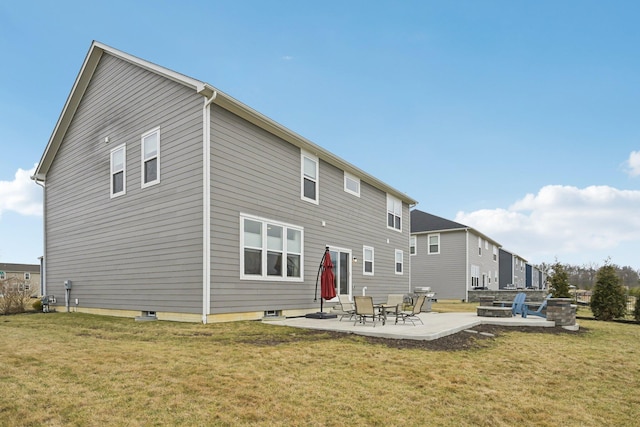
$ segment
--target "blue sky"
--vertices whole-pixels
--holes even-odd
[[[560,261],[575,264],[602,264],[608,256],[613,263],[640,268],[640,25],[640,3],[633,1],[519,1],[507,0],[485,1],[277,1],[108,1],[25,1],[0,4],[0,174],[0,262],[35,263],[42,252],[41,190],[27,178],[43,152],[93,39],[144,59],[207,82],[418,200],[420,209],[474,227],[532,263]]]

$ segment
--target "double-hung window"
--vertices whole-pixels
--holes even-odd
[[[402,230],[402,202],[398,199],[388,194],[387,195],[387,227],[400,231]]]
[[[156,184],[160,182],[160,129],[156,128],[142,135],[141,140],[142,150],[141,162],[142,188]]]
[[[417,236],[410,236],[410,255],[412,256],[417,254]]]
[[[126,145],[122,145],[111,150],[110,155],[110,194],[112,198],[126,194]]]
[[[363,275],[374,275],[374,247],[363,246]]]
[[[439,254],[440,252],[440,235],[438,234],[431,234],[427,236],[428,244],[428,254]]]
[[[318,192],[318,184],[319,180],[318,165],[319,165],[318,158],[305,152],[301,152],[301,199],[318,204],[319,197]]]
[[[255,217],[241,216],[241,279],[273,280],[301,281],[303,277],[303,228]]]
[[[403,251],[401,250],[396,249],[395,252],[395,273],[398,274],[403,274]]]

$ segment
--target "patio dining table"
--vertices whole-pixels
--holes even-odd
[[[387,309],[391,309],[392,307],[395,311],[397,317],[399,303],[398,305],[382,303],[378,303],[380,304],[374,304],[374,308],[378,310],[378,316],[382,318],[383,320],[383,325],[387,324],[386,323],[387,317]]]

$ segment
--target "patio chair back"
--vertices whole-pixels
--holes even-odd
[[[519,314],[523,316],[524,317],[526,317],[526,311],[527,309],[525,304],[526,294],[522,292],[521,292],[517,294],[516,295],[512,304],[512,315],[515,316]]]
[[[355,308],[356,315],[362,315],[371,316],[375,315],[375,312],[373,302],[373,298],[370,296],[354,296],[354,300]]]
[[[359,321],[364,325],[367,318],[371,318],[374,328],[376,320],[382,320],[383,324],[385,323],[384,318],[376,314],[376,310],[373,303],[373,298],[370,296],[354,296],[355,312],[356,319],[354,325]]]
[[[349,299],[348,295],[338,295],[339,300],[341,307],[341,311],[343,312],[341,315],[340,319],[341,321],[344,316],[349,316],[349,319],[355,315],[355,307],[353,302],[349,301]]]

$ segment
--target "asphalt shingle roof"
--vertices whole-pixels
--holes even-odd
[[[464,229],[471,228],[465,225],[434,215],[415,209],[411,211],[411,233],[415,233],[433,231],[441,230]]]

